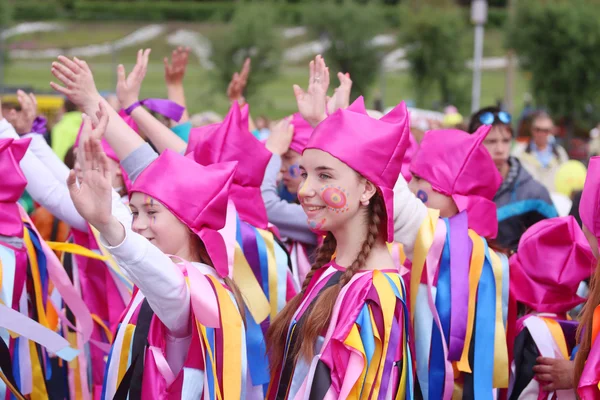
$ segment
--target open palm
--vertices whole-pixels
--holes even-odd
[[[297,85],[293,86],[295,96],[297,101],[298,109],[303,118],[314,127],[326,118],[326,97],[329,84],[329,70],[321,56],[317,55],[315,59],[309,63],[309,85],[306,92]]]
[[[125,68],[122,64],[118,66],[117,74],[118,76],[118,82],[116,88],[117,96],[123,107],[127,108],[138,101],[141,85],[145,77],[149,60],[151,49],[142,50],[140,49],[137,54],[137,59],[136,64],[130,74],[126,76]]]
[[[83,119],[82,136],[83,143],[78,152],[78,161],[81,165],[83,180],[78,185],[75,172],[71,170],[67,183],[72,200],[79,214],[96,228],[108,224],[111,218],[112,185],[110,168],[108,159],[102,148],[99,140],[95,138],[91,125],[91,119],[85,115]],[[101,120],[100,124],[107,124]]]

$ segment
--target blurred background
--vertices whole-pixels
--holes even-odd
[[[190,114],[211,110],[223,115],[229,104],[225,91],[233,72],[238,70],[246,56],[252,56],[252,72],[246,95],[255,116],[266,115],[272,120],[293,113],[296,107],[291,84],[305,85],[308,77],[307,62],[318,53],[322,53],[332,71],[332,86],[337,86],[336,71],[349,72],[353,81],[353,96],[364,94],[369,107],[383,111],[404,99],[410,107],[441,112],[453,105],[467,119],[473,109],[497,104],[512,114],[519,134],[527,134],[526,117],[529,111],[542,108],[550,112],[558,124],[557,137],[564,141],[573,157],[578,158],[600,118],[598,103],[600,96],[600,0],[474,0],[429,0],[286,1],[102,0],[0,0],[0,43],[1,49],[0,86],[5,99],[18,88],[36,91],[42,111],[49,115],[62,106],[62,100],[53,95],[48,84],[52,79],[50,64],[59,54],[84,57],[92,67],[99,90],[106,93],[114,92],[116,81],[116,65],[122,63],[130,71],[138,48],[152,48],[151,63],[142,90],[142,97],[166,97],[163,60],[177,46],[189,46],[192,52],[184,83]],[[480,78],[480,90],[474,90],[474,85]]]

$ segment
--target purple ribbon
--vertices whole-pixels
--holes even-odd
[[[41,134],[45,134],[47,133],[47,129],[46,127],[47,123],[47,119],[42,116],[38,116],[34,119],[31,131],[35,133]]]
[[[464,211],[449,219],[450,229],[450,253],[451,295],[451,317],[448,360],[453,361],[460,361],[465,340],[468,314],[469,286],[470,255],[472,251],[472,245],[468,235],[468,221],[467,212]]]
[[[148,109],[155,112],[160,114],[172,120],[176,121],[180,120],[186,108],[178,104],[169,100],[161,99],[145,99],[137,102],[128,107],[125,111],[126,115],[131,115],[132,111],[136,108],[143,105]]]

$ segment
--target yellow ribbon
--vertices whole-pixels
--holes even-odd
[[[223,362],[228,364],[221,366],[223,373],[223,398],[228,399],[237,399],[241,398],[241,380],[242,368],[240,360],[241,354],[241,342],[243,327],[241,316],[229,293],[216,278],[207,274],[207,278],[212,280],[217,296],[219,302],[221,319],[221,331],[223,335]]]
[[[370,364],[367,369],[367,373],[363,390],[363,393],[370,394],[375,381],[379,366],[379,362],[382,356],[382,346],[383,348],[382,340],[379,334],[379,331],[375,322],[370,305],[369,310],[370,322],[372,327],[372,331],[374,335],[374,351],[371,360]]]
[[[218,383],[217,367],[215,362],[215,358],[209,343],[205,327],[198,322],[196,322],[197,329],[202,340],[205,348],[205,352],[203,352],[203,357],[205,368],[208,365],[205,354],[208,354],[208,358],[211,360],[212,371],[205,371],[205,374],[213,373],[213,382]],[[215,384],[215,394],[218,400],[222,400],[222,397],[219,384]]]
[[[31,400],[48,400],[48,395],[46,390],[44,374],[41,367],[40,361],[37,350],[36,345],[33,341],[29,341],[30,358],[32,371],[32,392],[30,396]]]
[[[42,288],[40,275],[36,252],[29,233],[28,229],[24,229],[24,243],[25,243],[29,259],[34,286],[35,297],[35,301],[38,312],[38,319],[40,324],[49,329],[50,327],[46,318],[45,309],[43,305],[42,294]]]
[[[119,362],[117,384],[117,388],[121,382],[128,368],[130,355],[130,351],[131,343],[135,329],[135,325],[127,324],[123,338],[120,355],[119,356]]]
[[[241,293],[245,303],[256,322],[261,323],[269,316],[271,308],[268,299],[267,299],[261,286],[248,263],[239,245],[236,242],[234,253],[234,263],[233,278]]]
[[[361,337],[356,324],[353,324],[348,335],[344,341],[344,343],[347,347],[352,348],[358,352],[362,353],[364,365],[366,363],[366,357],[364,348]],[[360,376],[353,386],[349,394],[348,398],[359,399],[363,385],[367,369],[363,368]]]
[[[468,233],[473,245],[473,249],[471,255],[471,259],[469,273],[469,294],[468,307],[467,328],[464,345],[460,360],[457,365],[459,371],[470,373],[472,372],[469,362],[469,350],[472,339],[473,329],[475,314],[475,307],[477,290],[483,266],[485,254],[484,249],[483,239],[473,231],[470,229]]]
[[[541,319],[545,322],[551,333],[564,359],[568,360],[570,359],[567,346],[565,337],[562,329],[559,323],[555,320],[551,318],[541,317]]]
[[[439,217],[439,210],[432,209],[428,209],[428,216],[423,222],[418,232],[415,245],[411,276],[410,284],[411,316],[411,321],[414,322],[414,318],[417,294],[427,255],[433,243],[434,234]]]
[[[391,333],[396,303],[396,297],[388,281],[382,272],[375,270],[373,273],[373,285],[377,292],[380,302],[381,311],[383,316],[384,332],[383,348],[379,368],[378,380],[376,379],[372,397],[377,399],[379,392],[382,379],[386,379],[381,376],[383,373],[386,356],[389,344],[389,334]]]
[[[49,248],[55,251],[65,252],[103,261],[108,261],[109,257],[106,255],[101,255],[97,253],[82,246],[73,243],[59,242],[53,242],[47,241]]]
[[[272,233],[264,230],[256,229],[263,239],[266,245],[266,250],[268,262],[268,271],[269,293],[269,297],[271,312],[271,321],[275,318],[278,312],[278,287],[277,266],[274,247],[274,238]]]
[[[502,275],[503,271],[502,262],[499,256],[491,248],[489,252],[490,255],[492,267],[494,273],[496,286],[496,309],[495,332],[494,355],[494,365],[493,386],[496,388],[508,388],[509,378],[509,373],[508,352],[506,338],[506,333],[503,321],[502,300]]]
[[[113,340],[113,336],[111,331],[105,324],[99,316],[95,314],[91,314],[92,319],[103,329],[110,343],[112,344]]]

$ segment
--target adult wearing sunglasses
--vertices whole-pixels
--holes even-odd
[[[510,152],[513,139],[513,132],[510,115],[496,107],[488,107],[480,110],[472,116],[469,124],[468,131],[473,134],[481,125],[492,125],[492,128],[483,143],[492,157],[503,179],[502,184],[494,198],[497,209],[499,227],[496,242],[505,249],[516,250],[521,236],[529,227],[546,218],[556,217],[557,213],[547,189],[539,182],[535,180],[516,157],[510,156]]]
[[[555,126],[550,115],[543,111],[538,111],[533,114],[531,118],[531,139],[521,154],[513,154],[519,158],[526,169],[552,193],[555,189],[555,176],[558,169],[561,165],[569,160],[568,154],[564,148],[555,142],[553,134]]]

